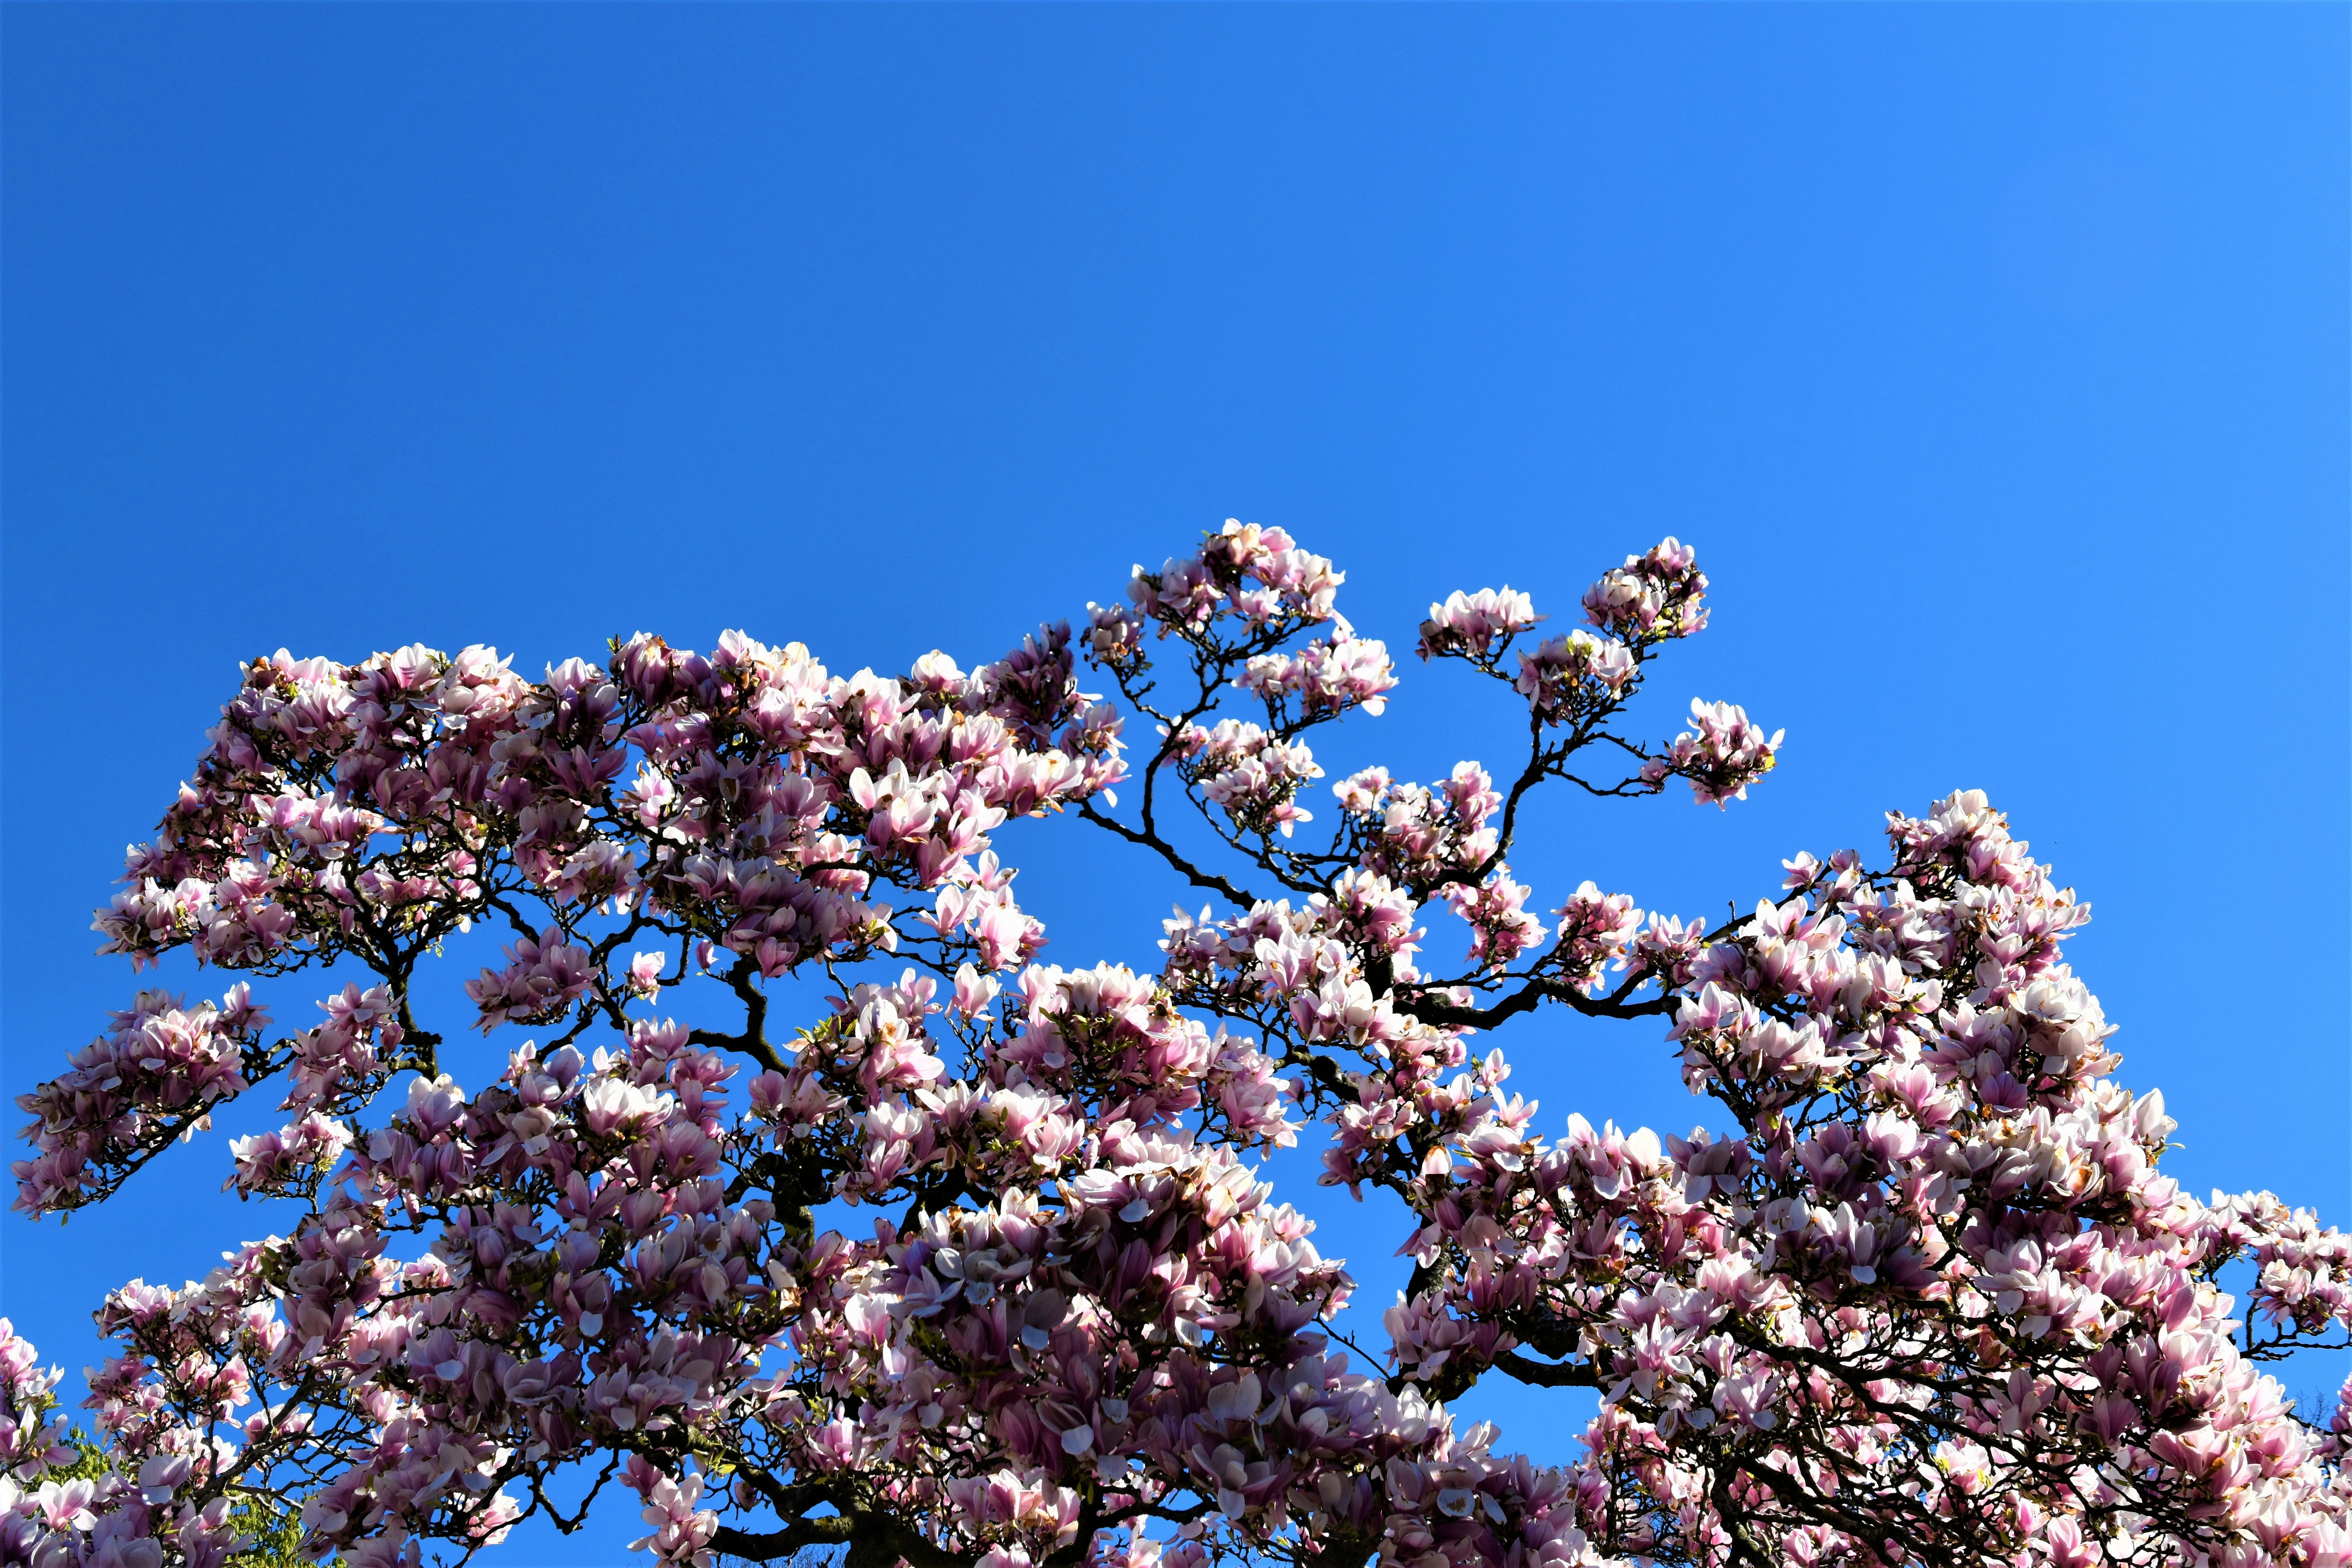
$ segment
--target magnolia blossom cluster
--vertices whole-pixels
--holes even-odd
[[[1422,626],[1418,650],[1423,659],[1445,654],[1457,654],[1481,661],[1497,656],[1516,635],[1530,628],[1543,618],[1536,613],[1530,597],[1506,585],[1499,590],[1483,589],[1470,595],[1456,589],[1442,603],[1433,603]]]
[[[177,953],[268,980],[336,963],[368,970],[279,1035],[242,981],[205,1004],[150,990],[34,1094],[17,1206],[38,1216],[103,1199],[238,1096],[275,1093],[285,1125],[229,1142],[225,1182],[284,1223],[178,1289],[133,1279],[105,1300],[79,1449],[30,1348],[0,1323],[0,1568],[220,1568],[273,1528],[355,1568],[463,1560],[534,1516],[570,1530],[604,1479],[644,1518],[635,1549],[672,1565],[846,1546],[860,1568],[1195,1568],[1243,1556],[1339,1568],[1593,1568],[1600,1564],[2341,1565],[2352,1562],[2351,1415],[2298,1413],[2261,1364],[2352,1326],[2352,1240],[2266,1194],[2195,1200],[2158,1170],[2172,1127],[2159,1095],[2120,1087],[2111,1025],[2059,954],[2088,915],[1977,794],[1889,823],[1887,859],[1798,855],[1754,913],[1709,929],[1591,883],[1545,898],[1508,861],[1546,784],[1643,797],[1676,776],[1720,805],[1771,770],[1781,740],[1718,703],[1663,745],[1620,730],[1654,657],[1707,619],[1694,552],[1670,539],[1585,592],[1587,629],[1515,647],[1540,619],[1527,594],[1486,589],[1434,603],[1418,647],[1516,691],[1525,754],[1417,784],[1374,766],[1321,786],[1315,727],[1381,709],[1397,682],[1384,649],[1339,616],[1339,572],[1277,530],[1232,522],[1071,629],[1051,625],[971,674],[934,652],[899,676],[833,677],[805,651],[728,634],[707,657],[641,635],[527,682],[488,650],[257,662],[98,930],[139,968]],[[1210,900],[1164,923],[1159,970],[1052,964],[994,839],[1017,816],[1079,820]],[[1652,1023],[1710,1109],[1686,1137],[1540,1121],[1486,1034],[1545,1007]],[[1353,1281],[1267,1179],[1271,1150],[1317,1147],[1326,1184],[1400,1202],[1412,1274],[1374,1365],[1342,1350]],[[1580,1460],[1538,1467],[1445,1406],[1484,1376],[1599,1394]],[[419,972],[444,952],[469,975],[455,1021],[429,1017]],[[772,1012],[788,978],[823,984],[830,1005],[786,1022]],[[1158,737],[1122,809],[1129,734]],[[1319,840],[1306,799],[1328,786],[1338,806]],[[1084,658],[1117,694],[1080,690]]]
[[[161,991],[141,991],[129,1009],[115,1014],[108,1032],[72,1055],[68,1070],[18,1102],[37,1119],[26,1131],[37,1152],[14,1167],[20,1187],[15,1208],[34,1214],[79,1205],[112,1189],[130,1170],[178,1139],[209,1128],[212,1107],[248,1089],[247,1068],[272,1056],[261,1043],[268,1015],[251,1002],[249,985],[232,986],[218,1006],[207,1001],[190,1010],[181,999]]]
[[[1775,731],[1768,738],[1738,706],[1694,699],[1690,706],[1694,729],[1681,733],[1665,754],[1645,763],[1642,773],[1645,782],[1659,782],[1673,774],[1686,778],[1698,803],[1723,805],[1732,799],[1745,799],[1747,787],[1773,769],[1785,731]]]
[[[1284,721],[1293,701],[1302,721],[1359,708],[1370,716],[1384,711],[1386,693],[1397,684],[1384,645],[1377,639],[1357,638],[1342,623],[1329,636],[1313,640],[1297,653],[1263,655],[1251,659],[1234,683],[1261,696],[1277,725]]]
[[[1625,643],[1579,629],[1546,640],[1532,653],[1522,655],[1515,688],[1528,700],[1535,715],[1545,723],[1569,722],[1602,710],[1622,692],[1636,668],[1633,654]]]
[[[1533,651],[1520,653],[1514,685],[1539,721],[1548,724],[1572,723],[1588,717],[1604,715],[1637,674],[1639,660],[1633,646],[1613,635],[1598,636],[1580,628],[1542,641]],[[1501,660],[1519,635],[1545,618],[1536,613],[1530,596],[1506,586],[1466,594],[1457,590],[1442,603],[1433,603],[1416,649],[1423,658],[1460,658],[1492,675],[1504,675]],[[1677,612],[1687,604],[1692,631],[1704,623],[1704,612],[1696,605],[1706,580],[1693,573],[1676,602]],[[1591,611],[1595,625],[1622,629],[1638,618]],[[1657,621],[1658,609],[1653,608],[1647,626]],[[1631,559],[1628,571],[1641,563],[1641,558]]]
[[[1581,601],[1590,623],[1628,641],[1641,643],[1693,635],[1707,625],[1707,611],[1702,600],[1708,580],[1697,570],[1696,551],[1670,535],[1644,554],[1626,557],[1622,566],[1608,573],[1585,591]]]
[[[60,1373],[39,1367],[37,1350],[0,1318],[0,1549],[12,1562],[25,1560],[41,1530],[66,1528],[79,1521],[86,1524],[93,1489],[88,1483],[42,1479],[51,1472],[70,1467],[77,1458],[53,1393]]]
[[[1256,634],[1335,621],[1337,591],[1345,579],[1329,560],[1299,548],[1284,530],[1228,520],[1220,532],[1208,536],[1202,547],[1183,559],[1170,559],[1157,574],[1136,568],[1129,592],[1138,614],[1158,625],[1161,634],[1198,638],[1213,637],[1220,622],[1236,622]]]
[[[1295,802],[1301,785],[1323,773],[1308,747],[1244,721],[1225,719],[1211,729],[1191,728],[1183,735],[1172,760],[1203,800],[1223,808],[1237,832],[1291,836],[1297,825],[1312,820],[1313,813]]]

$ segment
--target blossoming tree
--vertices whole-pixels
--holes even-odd
[[[899,678],[832,676],[806,650],[728,635],[706,656],[641,635],[529,682],[488,649],[257,660],[98,929],[138,967],[173,951],[256,977],[364,973],[278,1026],[242,982],[204,1003],[147,990],[33,1094],[16,1206],[37,1216],[110,1199],[236,1096],[277,1095],[286,1125],[229,1144],[227,1183],[299,1215],[182,1289],[130,1282],[97,1315],[118,1353],[89,1373],[90,1438],[73,1445],[32,1348],[0,1326],[0,1564],[218,1568],[273,1525],[359,1568],[467,1557],[533,1513],[572,1526],[608,1483],[639,1494],[657,1561],[764,1560],[842,1543],[856,1565],[1188,1565],[1232,1553],[1322,1564],[2213,1564],[2352,1563],[2343,1434],[2291,1408],[2262,1363],[2344,1337],[2352,1244],[2268,1194],[2195,1200],[2158,1170],[2173,1121],[2116,1082],[2101,1007],[2061,957],[2087,914],[1975,792],[1887,822],[1883,853],[1796,854],[1751,915],[1708,927],[1585,885],[1539,900],[1507,864],[1541,789],[1735,802],[1772,768],[1780,738],[1717,702],[1662,744],[1629,731],[1624,708],[1672,643],[1704,627],[1706,577],[1673,539],[1602,576],[1561,636],[1507,588],[1433,605],[1417,651],[1515,689],[1526,714],[1508,763],[1418,784],[1370,768],[1320,792],[1310,732],[1387,700],[1391,658],[1336,613],[1340,574],[1276,530],[1233,524],[1104,605],[970,673],[933,653]],[[1160,972],[1051,966],[990,836],[1010,818],[1052,813],[1150,851],[1206,910],[1167,923]],[[1664,1139],[1575,1119],[1548,1137],[1482,1036],[1547,1007],[1663,1030],[1719,1133]],[[1351,1283],[1259,1175],[1267,1149],[1321,1142],[1327,1184],[1402,1199],[1413,1267],[1383,1365],[1353,1364],[1325,1332]],[[1541,1468],[1445,1407],[1486,1376],[1598,1393],[1580,1461]],[[430,1016],[419,974],[477,922],[512,936],[457,1019]],[[820,1016],[779,1016],[770,984],[796,975],[829,988]],[[1425,921],[1467,930],[1461,972],[1424,968]]]

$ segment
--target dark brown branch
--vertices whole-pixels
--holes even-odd
[[[851,1513],[795,1521],[777,1532],[752,1533],[722,1524],[715,1531],[709,1544],[718,1552],[761,1563],[777,1561],[813,1546],[849,1545],[846,1564],[889,1563],[901,1559],[912,1568],[968,1568],[977,1561],[977,1553],[956,1553],[939,1547],[917,1532],[878,1516]]]
[[[1255,907],[1255,898],[1221,876],[1200,869],[1152,829],[1135,830],[1099,811],[1090,801],[1079,804],[1078,812],[1084,819],[1108,829],[1130,843],[1152,850],[1194,886],[1218,893],[1244,911]]]

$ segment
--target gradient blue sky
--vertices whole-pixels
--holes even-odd
[[[9,1095],[46,1077],[133,987],[85,928],[130,839],[147,834],[247,656],[491,641],[530,670],[640,626],[706,647],[724,626],[808,643],[837,669],[900,668],[934,645],[977,661],[1234,515],[1284,525],[1350,572],[1342,604],[1364,632],[1406,646],[1429,598],[1505,580],[1561,612],[1596,572],[1668,531],[1695,542],[1716,584],[1716,624],[1654,681],[1650,722],[1666,734],[1688,696],[1733,699],[1790,733],[1783,768],[1743,806],[1553,805],[1519,862],[1555,898],[1583,876],[1689,914],[1769,891],[1786,854],[1873,843],[1882,811],[1983,786],[2099,912],[2074,959],[2122,1028],[2126,1080],[2168,1091],[2191,1187],[2267,1185],[2347,1221],[2347,14],[2343,6],[841,8],[9,6],[0,14],[5,248],[0,1031]],[[272,1218],[216,1196],[226,1152],[200,1142],[71,1228],[0,1222],[0,1306],[71,1373],[94,1356],[89,1308],[130,1274],[178,1282]],[[1678,1131],[1698,1119],[1654,1031],[1539,1023],[1502,1038],[1551,1129],[1570,1110]],[[1011,835],[1060,962],[1148,958],[1173,886],[1061,826]],[[1347,726],[1333,754],[1426,775],[1506,746],[1495,702],[1414,665],[1388,718]],[[1380,1307],[1396,1284],[1394,1217],[1291,1182]],[[1539,1456],[1564,1457],[1572,1423],[1554,1397],[1483,1389],[1465,1403]],[[525,1539],[508,1562],[614,1562],[635,1522],[623,1509],[583,1549]],[[310,1011],[299,983],[273,989],[283,1019]]]

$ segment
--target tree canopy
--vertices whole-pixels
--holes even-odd
[[[2315,1421],[2262,1367],[2303,1347],[2346,1344],[2352,1242],[2267,1193],[2195,1199],[2159,1169],[2173,1126],[2159,1092],[2121,1086],[2101,1005],[2062,956],[2090,911],[1972,790],[1886,820],[1883,848],[1786,859],[1746,913],[1709,926],[1585,884],[1540,900],[1508,864],[1540,790],[1734,803],[1772,771],[1780,741],[1728,702],[1695,701],[1671,741],[1632,731],[1626,705],[1707,609],[1694,551],[1670,538],[1590,586],[1580,627],[1546,637],[1529,597],[1505,587],[1433,603],[1416,652],[1517,694],[1513,764],[1414,784],[1375,766],[1323,785],[1312,731],[1387,702],[1391,658],[1336,609],[1342,574],[1277,530],[1230,522],[1191,552],[972,672],[933,652],[900,677],[833,675],[806,650],[730,633],[705,655],[641,634],[527,681],[489,648],[257,659],[97,929],[139,969],[174,951],[258,980],[336,970],[316,1013],[277,1024],[245,980],[200,1003],[149,989],[33,1094],[16,1206],[36,1215],[145,1200],[133,1177],[236,1096],[278,1094],[284,1127],[231,1142],[229,1184],[299,1216],[182,1289],[128,1283],[97,1314],[117,1353],[89,1373],[90,1439],[74,1443],[33,1347],[0,1325],[0,1566],[205,1568],[295,1552],[373,1568],[467,1558],[534,1513],[573,1526],[608,1486],[640,1498],[658,1562],[769,1561],[841,1545],[857,1568],[1191,1568],[1232,1554],[1329,1566],[2146,1564],[2352,1564],[2341,1409]],[[991,836],[1012,818],[1050,815],[1148,851],[1203,910],[1166,922],[1160,972],[1052,966]],[[1538,1128],[1489,1034],[1549,1007],[1662,1031],[1724,1133]],[[1412,1272],[1381,1359],[1348,1354],[1329,1328],[1353,1284],[1263,1162],[1304,1139],[1322,1146],[1325,1184],[1402,1200]],[[1446,1405],[1486,1376],[1598,1394],[1580,1460],[1538,1466]],[[471,1016],[430,1016],[422,975],[478,923],[512,940],[464,989]],[[769,987],[791,976],[829,988],[819,1016],[782,1016]],[[1467,963],[1438,965],[1423,921],[1461,921]]]

